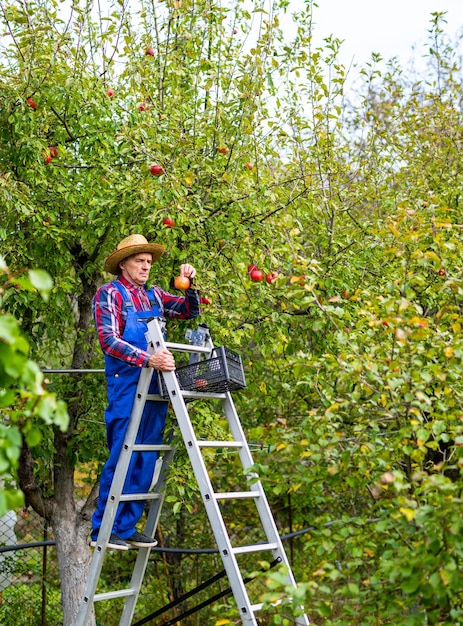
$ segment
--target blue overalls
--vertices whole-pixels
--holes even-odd
[[[97,509],[92,518],[92,539],[96,539],[103,516],[112,480],[128,426],[140,374],[140,368],[109,356],[105,355],[105,367],[108,395],[108,405],[105,412],[107,442],[110,454],[101,474]],[[152,308],[147,311],[136,311],[125,287],[117,280],[111,284],[116,287],[122,296],[126,313],[126,320],[122,339],[143,350],[147,349],[145,334],[147,330],[147,321],[154,316],[159,317],[161,313],[159,306],[156,302],[153,290],[147,292]],[[150,489],[158,452],[133,452],[122,493],[146,493]],[[161,444],[168,406],[168,402],[147,402],[142,415],[136,443]],[[135,526],[143,513],[145,502],[141,501],[121,502],[118,507],[112,532],[117,534],[122,539],[128,539],[135,531]],[[158,377],[154,372],[148,393],[158,394]]]

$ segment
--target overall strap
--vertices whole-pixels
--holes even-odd
[[[150,303],[152,309],[157,309],[162,316],[163,313],[163,306],[161,301],[157,294],[155,293],[154,286],[153,286],[146,292],[149,299]]]
[[[118,280],[114,280],[111,284],[117,289],[122,297],[123,301],[123,310],[128,307],[134,307],[134,306],[129,293],[125,286],[119,281]]]

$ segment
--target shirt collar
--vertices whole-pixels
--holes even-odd
[[[126,288],[133,292],[137,292],[141,291],[145,293],[146,293],[147,289],[146,284],[143,285],[139,287],[135,285],[126,279],[121,275],[120,275],[117,280],[123,284]]]

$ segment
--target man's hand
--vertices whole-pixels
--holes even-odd
[[[196,275],[196,270],[192,265],[188,264],[182,264],[180,267],[180,276],[184,276],[190,279],[191,281]]]
[[[159,371],[163,371],[167,372],[176,370],[174,356],[169,350],[165,349],[157,352],[151,355],[147,365]]]

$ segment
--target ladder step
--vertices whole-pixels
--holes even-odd
[[[135,444],[132,448],[134,452],[147,451],[170,451],[174,448],[171,448],[173,447],[166,444]]]
[[[189,398],[198,398],[219,399],[223,399],[227,397],[227,394],[222,392],[203,392],[205,391],[200,392],[191,390],[192,391],[186,390],[181,390],[181,396]]]
[[[147,394],[146,396],[146,400],[149,401],[156,401],[165,402],[166,400],[166,398],[157,394]]]
[[[190,390],[181,390],[181,396],[185,398],[220,399],[218,400],[227,398],[227,394],[223,392],[207,392],[203,391],[201,392]],[[169,400],[169,396],[148,395],[146,400],[161,401],[165,402]]]
[[[183,344],[172,342],[165,342],[166,348],[176,351],[192,353],[197,353],[210,354],[212,350],[208,347],[191,344]]]
[[[121,494],[119,501],[124,502],[147,500],[153,500],[160,499],[161,496],[160,493],[152,492],[146,493]]]
[[[256,498],[260,498],[260,493],[256,491],[245,491],[241,492],[227,492],[215,493],[214,496],[217,500],[234,499]]]
[[[211,447],[212,448],[242,448],[244,444],[240,441],[215,441],[211,440],[209,441],[205,441],[199,440],[197,445],[201,448]]]
[[[94,595],[94,601],[101,601],[114,599],[124,597],[129,597],[135,594],[136,590],[132,588],[124,589],[101,593]]]
[[[259,543],[261,544],[256,544],[245,546],[235,547],[231,549],[234,554],[241,554],[250,553],[269,550],[274,550],[279,548],[278,543]]]

